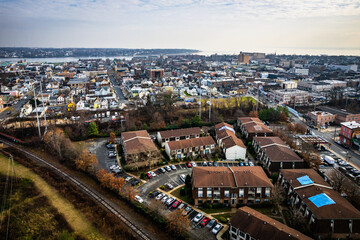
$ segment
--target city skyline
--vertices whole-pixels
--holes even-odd
[[[1,24],[0,33],[0,46],[7,47],[90,47],[119,48],[184,48],[197,49],[205,52],[236,53],[240,51],[260,51],[268,53],[274,52],[292,54],[329,54],[360,55],[360,2],[351,0],[333,1],[305,1],[293,3],[292,1],[271,1],[265,0],[253,2],[245,1],[198,1],[192,0],[171,2],[156,0],[143,1],[137,0],[116,2],[111,0],[103,1],[46,1],[18,0],[14,1],[0,0],[0,20]]]

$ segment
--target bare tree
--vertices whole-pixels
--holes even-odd
[[[335,190],[339,192],[343,191],[344,186],[344,182],[346,178],[346,176],[340,172],[335,169],[333,169],[333,170],[328,176],[331,182],[334,189]]]
[[[282,187],[279,183],[276,183],[273,188],[271,192],[271,197],[270,201],[275,205],[277,206],[279,205],[285,200],[284,191]]]
[[[167,224],[169,229],[175,233],[179,235],[182,235],[187,232],[189,227],[190,227],[190,219],[186,216],[184,216],[180,210],[176,209],[169,214],[167,216],[168,224]]]

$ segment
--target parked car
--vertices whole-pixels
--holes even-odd
[[[125,181],[128,182],[134,178],[130,176],[129,176],[125,178]]]
[[[155,199],[158,200],[162,199],[165,195],[164,193],[161,193],[157,195]]]
[[[159,191],[155,191],[151,193],[150,196],[152,198],[156,197],[157,196],[162,192]]]
[[[255,166],[253,162],[249,161],[249,166]]]
[[[166,194],[161,200],[164,204],[169,198]]]
[[[212,163],[210,162],[208,162],[208,166],[212,166]]]
[[[206,217],[204,218],[203,219],[200,223],[200,225],[204,227],[205,226],[209,223],[210,219],[211,218]]]
[[[194,162],[191,162],[192,167],[196,167],[198,165]]]
[[[138,179],[134,179],[131,183],[132,186],[135,186],[139,184],[140,183],[142,182]]]
[[[198,213],[194,218],[193,221],[196,223],[198,223],[203,216],[203,214],[202,213]]]
[[[215,160],[213,163],[214,166],[218,166],[218,164]]]
[[[212,233],[216,235],[221,229],[223,226],[221,223],[219,223],[212,229]]]
[[[113,164],[115,165],[110,166],[110,170],[121,169],[120,166],[116,165],[118,164]]]
[[[159,168],[159,170],[161,173],[165,173],[166,172],[164,168]]]
[[[215,219],[211,219],[207,225],[206,226],[206,227],[211,228],[215,225],[216,221]]]
[[[114,149],[115,147],[115,145],[113,144],[108,144],[105,146],[109,149]]]
[[[186,178],[185,174],[180,174],[179,177],[181,181],[185,183]]]
[[[186,164],[188,168],[191,168],[192,166],[193,165],[189,162],[186,163]]]
[[[164,167],[166,171],[170,172],[171,170],[172,169],[168,166],[166,166]]]
[[[147,172],[149,173],[153,176],[151,177],[156,177],[157,175],[155,172],[151,171]]]
[[[169,206],[177,199],[171,197],[166,201],[166,205]]]
[[[174,165],[170,165],[170,167],[172,170],[176,170],[176,166]]]
[[[207,162],[205,160],[202,164],[203,166],[207,166]]]
[[[192,208],[193,207],[187,206],[184,210],[182,214],[185,215],[187,215],[191,212]]]
[[[136,195],[135,196],[135,200],[140,203],[143,203],[144,201],[140,196]]]
[[[149,172],[145,174],[148,179],[151,179],[153,177]]]
[[[181,200],[177,200],[173,202],[172,207],[172,208],[176,208],[180,205],[182,201]]]
[[[188,206],[184,203],[181,203],[178,208],[178,209],[182,209],[187,207]]]
[[[168,183],[166,183],[165,186],[169,189],[173,189],[174,188],[172,184]]]

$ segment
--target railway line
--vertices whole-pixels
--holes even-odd
[[[68,174],[52,164],[46,161],[32,153],[20,147],[16,144],[12,142],[2,139],[0,140],[4,144],[13,147],[27,155],[28,157],[41,164],[45,165],[53,170],[62,177],[66,178],[72,182],[76,186],[86,194],[91,197],[105,208],[116,216],[129,227],[129,229],[137,235],[141,239],[145,240],[149,240],[153,239],[146,233],[129,220],[119,211],[114,207],[105,199],[96,192],[76,178]]]

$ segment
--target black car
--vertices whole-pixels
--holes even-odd
[[[132,186],[135,186],[139,184],[140,183],[142,182],[138,179],[134,179],[131,183]]]

